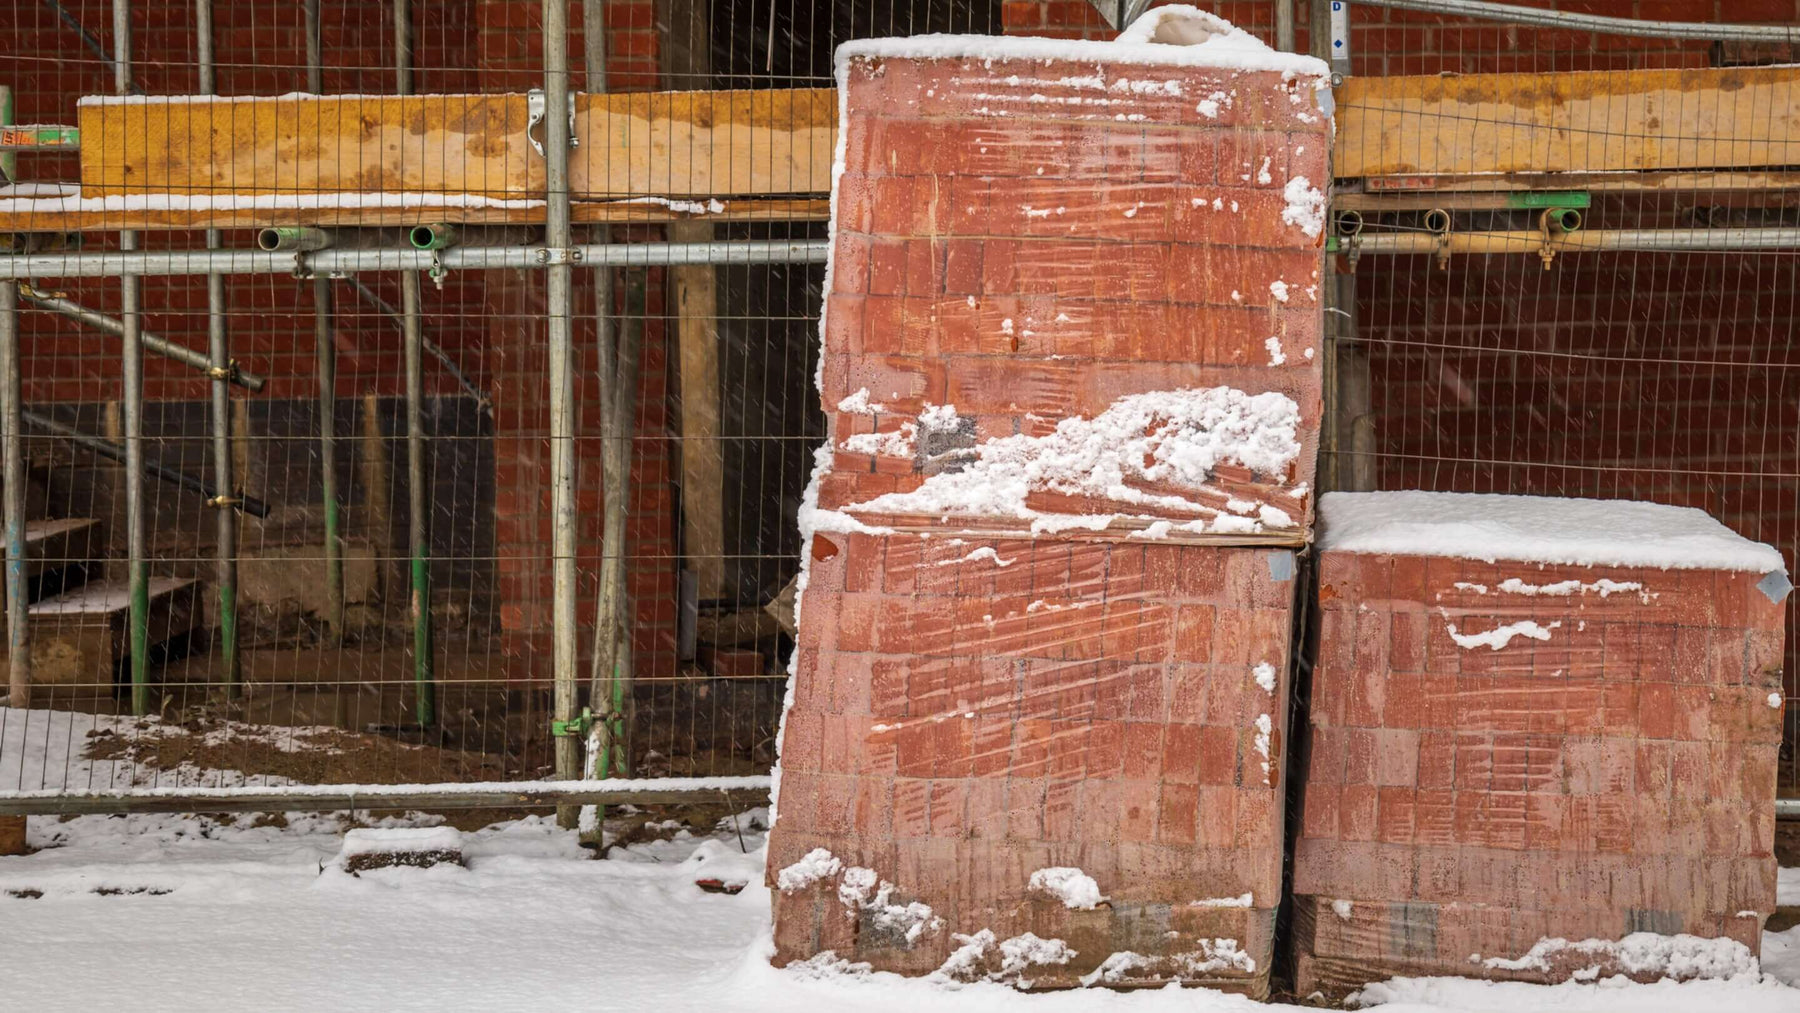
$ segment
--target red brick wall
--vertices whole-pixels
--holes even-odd
[[[1351,7],[1351,72],[1368,76],[1461,73],[1593,70],[1708,66],[1712,44],[1705,41],[1656,39],[1511,25],[1409,11]],[[1582,0],[1575,2],[1525,0],[1522,5],[1614,17],[1701,22],[1764,23],[1800,23],[1800,6],[1793,0]],[[1078,0],[1007,0],[1001,11],[1007,34],[1078,38],[1110,38],[1115,34],[1089,3]],[[1274,42],[1274,4],[1255,0],[1228,0],[1201,6],[1266,41]],[[1790,63],[1791,49],[1728,45],[1723,52],[1740,58],[1758,55]],[[1295,0],[1297,49],[1305,53],[1310,45],[1310,2]]]
[[[1783,612],[1756,587],[1761,574],[1623,567],[1561,567],[1326,551],[1321,558],[1319,651],[1312,678],[1302,824],[1295,860],[1299,995],[1319,987],[1335,997],[1360,983],[1397,974],[1484,974],[1558,980],[1605,957],[1569,952],[1516,974],[1473,966],[1468,955],[1517,959],[1542,938],[1615,939],[1635,930],[1733,938],[1757,951],[1761,920],[1774,906],[1773,809],[1781,714],[1767,699],[1780,685]],[[1532,585],[1612,579],[1642,589],[1545,597],[1501,590],[1510,577]],[[1461,647],[1450,633],[1476,634],[1528,618],[1549,631],[1548,640],[1518,635],[1502,648]]]

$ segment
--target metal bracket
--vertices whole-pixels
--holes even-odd
[[[583,707],[579,716],[567,721],[553,720],[551,724],[551,732],[553,737],[572,737],[585,738],[595,725],[595,719],[590,707]]]
[[[582,263],[583,257],[581,250],[575,247],[563,248],[544,247],[535,251],[535,258],[539,264],[547,265],[572,264]]]
[[[547,157],[543,143],[534,133],[547,114],[547,97],[541,89],[532,89],[527,92],[528,120],[526,131],[527,137],[535,151],[542,157]],[[574,148],[579,147],[579,140],[575,130],[576,116],[575,93],[570,92],[568,96],[568,127],[569,147]]]

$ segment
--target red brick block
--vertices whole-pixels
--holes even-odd
[[[1467,548],[1499,562],[1394,552],[1356,527],[1365,507],[1421,509],[1400,545],[1433,545],[1432,522],[1485,506],[1477,497],[1382,501],[1336,493],[1323,501],[1319,606],[1321,613],[1302,821],[1295,860],[1297,991],[1334,994],[1389,974],[1469,974],[1559,981],[1579,966],[1559,960],[1518,972],[1469,965],[1468,953],[1516,958],[1544,938],[1615,938],[1636,930],[1732,937],[1756,951],[1757,937],[1743,913],[1770,911],[1775,900],[1761,869],[1769,846],[1780,726],[1766,688],[1743,686],[1747,643],[1757,637],[1768,665],[1781,658],[1782,614],[1738,592],[1761,579],[1751,565],[1781,566],[1779,558],[1695,512],[1637,515],[1713,552],[1664,564],[1592,528],[1558,529],[1559,507],[1508,505],[1529,519]],[[1532,552],[1562,553],[1572,543],[1592,553],[1622,552],[1625,562],[1576,566],[1526,563]],[[1468,917],[1472,903],[1511,909],[1503,921]],[[1389,919],[1337,915],[1346,906],[1388,911]]]

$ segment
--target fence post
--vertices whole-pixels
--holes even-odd
[[[571,314],[572,267],[565,255],[573,245],[569,201],[569,92],[567,3],[563,0],[543,0],[542,13],[546,109],[544,135],[546,166],[546,246],[552,259],[546,280],[551,464],[553,585],[552,620],[554,713],[562,732],[555,737],[555,772],[560,780],[580,777],[582,737],[567,724],[576,714],[576,578],[574,552],[575,466]],[[579,807],[565,805],[558,808],[558,824],[567,830],[577,827]]]
[[[214,272],[207,276],[208,365],[211,378],[209,423],[216,495],[211,503],[216,515],[216,576],[219,599],[218,631],[223,680],[227,698],[235,698],[241,693],[241,673],[237,648],[237,540],[230,430],[229,386],[232,376],[226,313],[224,276]],[[195,0],[199,90],[207,95],[217,93],[212,0]],[[221,232],[215,228],[205,232],[208,250],[221,248]]]
[[[27,580],[24,455],[21,410],[21,367],[18,338],[17,286],[14,282],[0,282],[0,439],[4,444],[4,469],[3,480],[6,566],[5,585],[9,669],[8,706],[22,712],[31,706],[32,687]]]
[[[148,604],[143,455],[143,385],[141,295],[141,278],[121,277],[120,319],[123,325],[121,360],[123,394],[122,401],[122,432],[126,458],[122,478],[125,485],[129,597],[130,704],[133,715],[142,716],[149,712]],[[130,94],[131,56],[131,6],[129,0],[113,0],[114,81],[116,95]],[[119,241],[120,251],[137,250],[137,233],[121,231]]]

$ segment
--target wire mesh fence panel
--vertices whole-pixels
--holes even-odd
[[[1777,546],[1792,566],[1800,544],[1793,511],[1795,450],[1789,392],[1795,320],[1792,180],[1784,174],[1795,81],[1768,65],[1788,62],[1800,32],[1779,27],[1759,41],[1659,38],[1653,24],[1607,32],[1475,21],[1426,12],[1351,8],[1347,67],[1357,76],[1495,75],[1352,82],[1339,89],[1339,128],[1373,139],[1376,118],[1387,127],[1372,158],[1368,145],[1346,154],[1360,180],[1342,181],[1335,201],[1341,277],[1330,368],[1338,370],[1337,439],[1328,442],[1322,471],[1344,489],[1417,489],[1646,500],[1700,508],[1740,534]],[[1692,22],[1767,23],[1771,13],[1755,5],[1724,3],[1662,12]],[[1782,778],[1794,784],[1795,717],[1789,707]],[[1787,695],[1794,696],[1793,619],[1788,611]],[[1557,96],[1562,119],[1528,93],[1540,87]],[[1565,233],[1593,245],[1558,253],[1552,242]],[[1735,105],[1728,95],[1763,88],[1764,101]]]
[[[0,790],[292,783],[420,783],[766,773],[775,758],[802,545],[796,518],[826,426],[815,386],[835,127],[833,50],[847,39],[942,32],[1110,38],[1118,10],[1065,2],[610,0],[567,9],[568,111],[549,108],[542,4],[529,0],[435,3],[9,3],[0,21],[16,43],[0,61],[10,123],[79,127],[80,142],[5,154],[0,233],[19,256],[141,251],[139,268],[27,273],[18,288],[31,672],[29,694],[14,689],[0,731]],[[1350,6],[1342,54],[1326,376],[1333,414],[1321,455],[1321,485],[1639,498],[1696,506],[1793,557],[1800,540],[1792,411],[1793,255],[1787,247],[1719,249],[1796,228],[1787,150],[1793,40],[1707,41],[1507,24],[1408,10]],[[1709,70],[1736,76],[1658,86],[1558,77],[1591,117],[1573,135],[1520,87],[1512,104],[1456,103],[1456,75]],[[1328,4],[1292,4],[1294,48],[1332,56]],[[1267,42],[1287,29],[1277,3],[1220,4],[1218,13]],[[1745,23],[1768,19],[1759,5],[1730,1],[1669,15]],[[558,503],[571,519],[572,590],[558,595]],[[562,192],[550,185],[551,125],[573,135]],[[558,411],[555,317],[570,345],[567,413]],[[574,617],[574,651],[556,641],[558,615]],[[558,240],[550,209],[567,197],[571,222]],[[551,278],[564,266],[573,295],[564,306]],[[1678,233],[1696,250],[1650,250]],[[1617,248],[1576,248],[1610,234]]]

